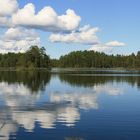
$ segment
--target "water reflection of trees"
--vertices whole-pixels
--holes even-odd
[[[75,137],[66,137],[65,140],[85,140],[83,138]]]
[[[39,127],[45,129],[51,129],[55,128],[58,122],[65,126],[70,127],[75,127],[77,122],[79,122],[81,118],[81,110],[99,109],[100,107],[98,100],[98,96],[103,93],[106,93],[111,96],[116,96],[124,93],[125,89],[129,87],[123,87],[124,91],[120,86],[121,82],[126,82],[132,85],[140,85],[140,81],[139,77],[134,76],[128,77],[130,76],[98,76],[96,75],[92,76],[63,74],[57,75],[54,77],[45,93],[45,95],[48,98],[42,101],[42,94],[29,94],[31,93],[29,89],[33,91],[37,91],[43,88],[49,82],[50,78],[50,74],[45,72],[32,71],[28,71],[24,72],[0,72],[0,92],[1,90],[0,100],[4,102],[0,106],[0,136],[2,136],[4,140],[9,140],[12,133],[15,135],[18,131],[20,127],[24,128],[27,131],[32,132],[36,129],[36,124],[39,124]],[[83,138],[77,137],[72,137],[66,136],[64,140],[84,140]],[[73,88],[67,87],[65,83],[60,82],[66,82],[71,85],[75,86],[90,87],[88,88]],[[60,87],[58,88],[52,88],[56,85],[56,81]],[[59,81],[57,77],[58,75],[61,81]],[[120,84],[115,84],[118,82]],[[112,82],[111,84],[108,82]]]
[[[0,74],[0,82],[7,82],[8,84],[12,84],[16,83],[25,85],[26,86],[33,92],[37,92],[39,90],[43,90],[46,84],[49,83],[50,79],[50,77],[51,77],[49,73],[44,71],[1,71]]]
[[[126,82],[132,85],[132,86],[137,85],[138,88],[140,88],[140,76],[126,76],[128,75],[124,76],[126,75],[121,76],[117,75],[119,76],[115,76],[107,75],[109,76],[105,75],[107,76],[101,75],[103,76],[97,75],[99,76],[93,75],[95,76],[90,75],[92,76],[88,75],[89,76],[83,75],[76,75],[64,74],[60,74],[59,76],[61,81],[64,82],[65,82],[73,86],[81,86],[88,87],[97,85],[106,83],[107,82]]]

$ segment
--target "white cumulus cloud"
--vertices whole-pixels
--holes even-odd
[[[118,47],[125,46],[125,43],[117,41],[112,41],[105,44],[105,45],[109,47]]]
[[[0,51],[1,53],[14,52],[25,52],[30,46],[35,45],[39,45],[40,43],[40,38],[34,30],[21,28],[9,28],[0,40],[0,47],[1,45]]]
[[[90,48],[88,49],[91,50],[99,52],[103,52],[110,53],[113,51],[114,47],[121,47],[125,46],[125,43],[117,41],[112,41],[108,42],[104,44],[100,44],[93,46]]]
[[[67,9],[65,14],[58,15],[57,13],[52,7],[48,6],[46,6],[39,11],[37,11],[35,5],[32,3],[27,3],[23,8],[19,8],[18,5],[18,1],[16,0],[0,0],[0,28],[3,28],[8,29],[6,33],[0,37],[0,51],[1,53],[12,52],[23,52],[27,50],[31,45],[39,45],[40,43],[40,38],[36,33],[34,30],[38,30],[38,29],[46,32],[50,32],[52,33],[49,38],[49,41],[53,42],[76,43],[84,45],[89,45],[91,50],[102,52],[110,52],[112,51],[114,47],[121,47],[125,46],[125,43],[117,41],[111,41],[107,43],[104,44],[100,43],[100,39],[98,38],[97,33],[100,29],[97,27],[91,27],[90,25],[86,25],[82,27],[80,25],[81,17],[75,13],[75,11],[71,9]]]
[[[10,15],[15,12],[18,8],[18,5],[17,0],[0,0],[0,16],[5,16]]]
[[[93,28],[88,25],[83,26],[85,27],[79,28],[79,30],[72,31],[72,32],[68,34],[56,33],[52,34],[49,38],[50,41],[53,42],[58,42],[73,43],[79,43],[89,45],[94,45],[99,43],[98,37],[96,35],[97,31],[99,31],[99,27],[98,29],[97,27]]]
[[[25,5],[25,7],[21,9],[19,9],[16,13],[12,15],[12,24],[16,26],[22,26],[29,27],[37,29],[40,29],[52,32],[59,32],[70,31],[76,29],[79,25],[81,20],[80,16],[76,15],[76,14],[73,10],[69,9],[67,10],[65,15],[58,16],[54,9],[51,7],[47,6],[42,9],[36,14],[35,7],[32,3],[28,3],[30,4]]]
[[[6,17],[1,17],[0,15],[0,27],[9,27],[11,23],[9,19]]]
[[[89,48],[89,51],[104,52],[107,52],[105,53],[111,52],[113,48],[111,47],[106,46],[102,45],[94,45],[96,46],[91,46],[93,47]]]

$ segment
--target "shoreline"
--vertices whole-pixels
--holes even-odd
[[[140,72],[140,68],[121,68],[123,67],[119,68],[118,67],[116,68],[86,68],[88,67],[82,68],[70,68],[72,67],[66,68],[55,67],[49,68],[15,68],[11,67],[7,68],[3,67],[3,69],[1,66],[0,71],[12,71],[19,72],[28,71],[26,72],[31,71],[41,71],[53,73],[57,73],[70,72],[79,72],[77,71],[82,72],[93,72],[91,71],[97,72],[95,71],[106,72],[104,71],[108,72],[106,71],[110,72],[108,71],[112,72],[110,71],[115,72],[133,72],[131,73],[136,72]]]

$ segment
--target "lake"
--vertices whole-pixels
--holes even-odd
[[[79,69],[53,69],[52,72],[38,71],[27,71],[23,72],[9,71],[1,71],[0,74],[0,140],[72,140],[136,140],[140,139],[140,71],[118,70],[107,70]]]

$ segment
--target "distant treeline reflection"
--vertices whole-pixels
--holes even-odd
[[[78,75],[64,74],[60,74],[59,76],[61,81],[64,82],[65,82],[73,86],[80,86],[89,87],[101,84],[104,84],[108,82],[126,82],[132,85],[132,86],[137,85],[139,89],[140,87],[140,76],[97,76],[93,75],[95,76],[89,76],[91,75],[87,76]]]
[[[43,90],[46,84],[48,84],[50,80],[51,76],[48,72],[39,71],[35,70],[31,71],[1,71],[0,74],[0,82],[7,82],[9,84],[16,84],[14,83],[22,84],[26,86],[33,92],[37,92],[39,90]]]
[[[22,84],[27,87],[32,91],[30,92],[38,92],[39,90],[43,90],[50,81],[51,80],[51,76],[58,76],[61,82],[63,82],[73,86],[77,86],[90,87],[107,83],[108,82],[115,82],[122,83],[126,82],[132,85],[132,86],[137,85],[138,88],[140,88],[140,76],[138,75],[120,75],[103,75],[97,74],[92,75],[92,74],[87,75],[77,74],[66,74],[62,73],[52,74],[46,71],[40,70],[34,70],[30,71],[26,70],[28,71],[1,71],[0,74],[0,82],[6,82],[9,84]]]

